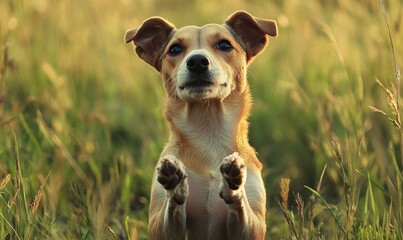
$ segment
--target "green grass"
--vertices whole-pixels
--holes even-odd
[[[0,239],[147,239],[148,198],[153,169],[169,134],[163,118],[164,92],[159,75],[133,54],[133,47],[122,43],[125,30],[138,26],[147,17],[159,14],[179,26],[191,24],[200,25],[211,22],[221,22],[235,10],[244,9],[257,16],[275,19],[279,25],[279,36],[270,40],[269,48],[255,60],[249,71],[249,80],[254,98],[254,106],[251,118],[250,139],[264,165],[264,175],[268,196],[268,239],[403,239],[403,169],[400,86],[396,74],[403,61],[403,6],[400,0],[387,1],[383,10],[378,1],[265,1],[261,0],[249,1],[156,1],[97,1],[1,0],[0,8]],[[279,183],[281,179],[290,179],[289,187]]]

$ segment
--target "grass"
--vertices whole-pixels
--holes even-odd
[[[147,239],[147,218],[149,191],[154,166],[169,134],[162,115],[165,94],[158,74],[135,56],[132,47],[123,43],[123,34],[127,29],[138,26],[145,18],[155,15],[164,16],[179,26],[222,21],[235,10],[244,9],[257,16],[277,19],[279,26],[279,37],[271,39],[269,47],[250,67],[249,78],[254,98],[254,109],[251,117],[250,139],[264,165],[264,176],[268,194],[268,239],[403,239],[403,134],[401,122],[400,68],[403,54],[402,5],[400,0],[380,1],[260,1],[156,1],[94,1],[2,0],[0,6],[0,239]]]

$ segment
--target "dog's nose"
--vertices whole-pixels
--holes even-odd
[[[194,54],[196,55],[192,55],[187,61],[187,69],[192,72],[203,72],[208,70],[210,63],[209,59],[204,55],[202,54]]]

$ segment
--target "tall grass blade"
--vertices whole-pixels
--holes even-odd
[[[326,205],[327,209],[328,209],[335,220],[338,227],[342,230],[344,234],[347,234],[347,232],[343,226],[340,222],[340,220],[337,216],[332,208],[322,196],[315,190],[305,185],[304,187],[310,191],[317,197],[322,200],[322,202]]]
[[[2,213],[1,211],[0,214],[0,215],[4,222],[8,225],[15,235],[16,238],[17,236],[17,239],[21,240],[21,238],[18,234],[14,227],[13,226]],[[2,236],[5,238],[8,236]]]
[[[23,204],[25,212],[24,216],[27,218],[28,222],[30,217],[28,213],[29,213],[28,203],[27,200],[24,183],[23,180],[21,166],[20,162],[19,149],[18,141],[14,130],[12,127],[12,132],[14,140],[14,147],[15,159],[16,175],[17,173],[16,179],[17,189],[16,194],[16,198],[19,191],[17,190],[20,189],[21,189],[21,191],[23,199]]]
[[[375,202],[374,197],[372,186],[372,181],[371,181],[369,173],[367,174],[368,184],[368,196],[370,205],[372,212],[374,215],[375,217],[376,215],[376,206]]]
[[[356,169],[357,174],[358,173],[366,179],[369,181],[367,182],[374,184],[375,187],[382,191],[382,192],[389,200],[393,200],[390,194],[386,189],[381,186],[381,184],[369,175],[369,171],[367,174],[362,173],[360,170]]]
[[[38,152],[42,152],[41,149],[40,145],[38,141],[30,128],[23,115],[24,114],[19,114],[19,119],[24,129],[28,135],[30,140],[32,141],[37,151]]]

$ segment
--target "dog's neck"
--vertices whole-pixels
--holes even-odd
[[[251,106],[251,98],[249,88],[241,93],[232,92],[228,97],[223,100],[211,100],[190,102],[177,99],[169,99],[166,110],[166,117],[170,125],[171,135],[169,145],[174,145],[178,152],[180,158],[186,166],[198,172],[205,172],[211,169],[217,169],[223,158],[234,152],[241,152],[245,151],[250,152],[248,141],[248,126],[247,119]]]

